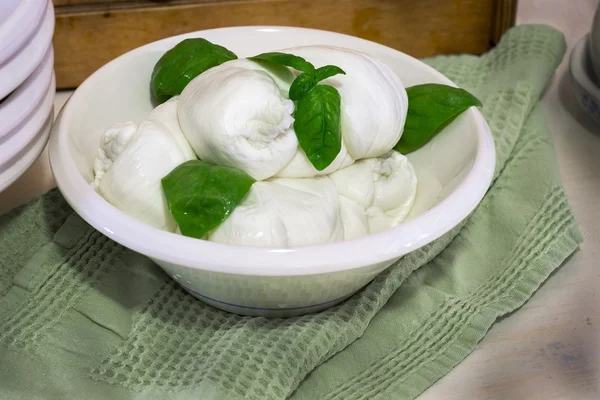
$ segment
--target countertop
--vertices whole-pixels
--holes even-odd
[[[538,291],[521,309],[497,322],[471,355],[421,396],[418,400],[449,399],[464,400],[503,399],[600,399],[600,267],[600,209],[600,125],[596,124],[580,110],[571,91],[567,68],[570,52],[576,42],[588,32],[599,0],[520,0],[516,23],[545,23],[555,26],[565,34],[568,45],[568,52],[542,99],[547,123],[552,133],[563,183],[584,237],[583,245]],[[19,180],[0,194],[0,214],[47,191],[55,186],[46,151]],[[55,100],[55,114],[59,111],[72,92],[57,92]]]

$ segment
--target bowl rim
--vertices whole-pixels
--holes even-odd
[[[30,147],[31,143],[38,135],[41,128],[44,124],[47,116],[53,108],[55,92],[55,79],[54,74],[50,74],[50,81],[44,91],[43,97],[38,104],[36,109],[28,116],[22,125],[17,128],[14,133],[5,140],[0,143],[0,171],[15,163],[15,159],[19,158],[22,152],[26,149]]]
[[[30,76],[16,89],[11,94],[6,97],[0,105],[0,120],[2,120],[2,126],[0,126],[0,146],[14,136],[20,127],[24,124],[40,105],[51,83],[53,74],[54,62],[54,55],[53,48],[49,47],[43,59]]]
[[[10,58],[19,50],[26,45],[27,41],[41,23],[48,6],[52,6],[52,0],[21,0],[17,6],[0,25],[0,65]]]
[[[53,99],[56,88],[55,76],[53,75],[45,96],[49,100],[45,109],[41,107],[33,113],[31,120],[23,126],[19,133],[28,137],[26,144],[15,153],[13,152],[0,168],[0,191],[4,190],[18,179],[33,165],[45,148],[49,138],[54,114]]]
[[[582,89],[589,93],[593,98],[600,100],[600,88],[589,75],[584,66],[586,62],[586,57],[591,56],[585,52],[589,50],[590,37],[589,33],[579,39],[573,48],[569,61],[569,72],[572,77]],[[591,59],[588,61],[592,62]]]
[[[416,59],[396,50],[380,44],[348,35],[315,29],[278,26],[244,26],[203,30],[170,37],[142,46],[122,55],[103,66],[82,83],[69,99],[61,111],[54,126],[49,145],[50,162],[59,188],[66,200],[81,217],[100,232],[126,247],[159,261],[195,269],[232,274],[262,276],[290,276],[324,274],[348,270],[388,262],[398,258],[431,242],[449,231],[470,214],[479,203],[490,186],[495,168],[496,157],[493,138],[488,125],[479,111],[471,108],[466,113],[475,124],[478,140],[476,156],[470,171],[459,185],[443,200],[425,212],[408,221],[388,230],[356,239],[333,243],[287,248],[242,246],[217,243],[186,237],[152,227],[131,217],[108,203],[83,179],[69,153],[67,124],[61,121],[70,121],[72,113],[71,104],[79,101],[79,95],[98,74],[140,53],[191,37],[198,37],[205,34],[242,32],[248,29],[272,33],[286,31],[300,34],[305,33],[342,37],[363,43],[373,48],[405,58],[409,62],[438,76],[440,80],[452,86],[457,86],[438,71]]]
[[[7,97],[24,82],[39,65],[43,60],[47,49],[52,46],[53,34],[55,26],[55,16],[52,2],[48,2],[44,8],[45,12],[39,25],[36,26],[31,38],[7,59],[0,63],[0,99]]]
[[[24,175],[40,156],[43,152],[50,136],[53,118],[53,107],[48,114],[42,126],[33,139],[29,143],[27,147],[23,149],[15,163],[0,173],[0,192],[7,188]]]

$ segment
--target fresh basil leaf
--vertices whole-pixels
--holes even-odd
[[[341,100],[339,92],[334,87],[326,85],[316,85],[296,103],[294,129],[301,147],[314,167],[319,171],[323,170],[333,162],[341,150],[342,138],[340,130]]]
[[[463,89],[439,84],[423,84],[407,88],[408,102],[408,109],[403,134],[394,149],[404,154],[412,152],[422,147],[460,114],[472,106],[481,107],[481,102],[475,97]]]
[[[328,78],[334,76],[338,74],[347,74],[342,69],[336,66],[332,65],[328,65],[321,67],[316,70],[316,81],[319,82]]]
[[[285,66],[290,67],[299,71],[307,73],[314,72],[315,70],[314,66],[301,57],[290,54],[277,52],[270,52],[266,53],[263,53],[253,57],[247,58],[254,61],[265,61]]]
[[[193,38],[183,40],[174,47],[166,52],[158,61],[153,70],[151,78],[151,93],[156,100],[163,102],[167,100],[171,97],[180,94],[189,82],[206,70],[231,60],[237,59],[236,55],[222,46],[216,45],[202,38]]]
[[[197,160],[190,160],[178,166],[161,181],[169,210],[177,223],[183,235],[201,239],[209,232],[219,226],[231,213],[247,194],[255,180],[244,172],[235,168],[213,165]]]
[[[313,72],[306,72],[297,77],[292,84],[290,88],[289,95],[289,99],[296,101],[308,93],[318,82],[338,74],[345,74],[345,72],[339,67],[331,65],[322,67]]]
[[[298,76],[293,82],[289,90],[289,98],[294,101],[297,101],[304,96],[316,85],[317,81],[316,76],[314,72],[307,72]]]

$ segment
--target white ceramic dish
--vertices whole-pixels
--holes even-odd
[[[587,47],[588,45],[591,66],[596,76],[600,76],[600,2],[597,6],[592,24]]]
[[[15,134],[19,130],[19,126],[26,122],[30,115],[39,108],[40,103],[46,94],[51,83],[53,72],[53,64],[54,60],[52,46],[46,53],[42,62],[23,84],[0,103],[0,146]]]
[[[390,230],[359,239],[331,244],[293,248],[262,248],[226,245],[184,237],[148,226],[115,209],[88,185],[93,179],[93,163],[103,129],[119,121],[139,121],[150,112],[149,80],[153,66],[162,54],[184,38],[201,37],[228,48],[242,57],[292,46],[315,44],[336,45],[369,53],[389,65],[402,79],[406,86],[428,82],[452,84],[447,78],[418,60],[390,48],[354,37],[323,31],[284,27],[234,27],[196,32],[155,42],[132,51],[114,60],[96,72],[77,89],[60,113],[52,133],[49,147],[51,164],[60,190],[79,215],[105,235],[131,249],[150,257],[186,289],[202,300],[219,308],[247,315],[290,316],[321,310],[336,304],[357,291],[399,258],[441,236],[455,226],[475,208],[489,187],[495,164],[495,154],[492,135],[480,112],[473,108],[460,116],[429,144],[410,156],[419,179],[419,187],[412,219]]]
[[[30,147],[30,143],[36,139],[39,131],[53,107],[53,103],[55,92],[54,78],[51,76],[52,80],[49,83],[42,98],[38,104],[36,109],[24,120],[22,125],[15,129],[8,139],[0,142],[0,175],[7,168],[14,164],[16,159],[20,158],[21,153],[27,148]]]
[[[54,76],[43,100],[38,109],[32,114],[30,119],[22,127],[16,136],[22,136],[26,138],[20,141],[18,145],[18,150],[9,146],[8,142],[4,143],[0,145],[0,191],[2,191],[20,177],[31,166],[44,150],[48,141],[54,115],[53,110],[53,99],[56,90]]]
[[[585,35],[576,45],[572,50],[569,62],[569,70],[570,78],[574,93],[580,105],[589,116],[600,124],[600,86],[598,86],[598,81],[594,74],[591,56],[588,51],[589,47],[589,35]]]
[[[44,1],[45,11],[42,21],[24,46],[20,48],[10,57],[3,61],[0,65],[0,99],[4,98],[8,95],[26,80],[29,75],[34,71],[44,58],[47,50],[51,45],[55,22],[54,17],[54,10],[51,2]]]
[[[8,20],[8,19],[21,2],[21,0],[3,0],[0,4],[0,29],[2,29],[1,27],[4,22]]]
[[[18,51],[23,46],[36,30],[40,24],[49,4],[52,4],[50,0],[0,0],[0,65],[4,62]]]

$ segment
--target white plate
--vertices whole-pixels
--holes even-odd
[[[19,125],[22,125],[29,116],[39,107],[42,100],[47,91],[52,79],[54,58],[52,46],[47,51],[42,62],[23,84],[3,101],[0,105],[0,145],[11,137],[14,132],[19,130]]]
[[[54,28],[54,11],[52,3],[47,3],[45,16],[41,24],[25,46],[0,65],[0,99],[3,99],[24,82],[40,63],[51,44]],[[0,43],[3,43],[1,37]]]
[[[47,142],[53,118],[53,100],[56,89],[54,76],[53,75],[51,83],[39,108],[33,113],[31,117],[14,136],[4,143],[0,144],[0,192],[21,176],[33,163],[39,156],[43,150]]]
[[[34,33],[40,24],[48,6],[53,4],[47,0],[0,0],[0,64],[4,62],[18,51]]]

